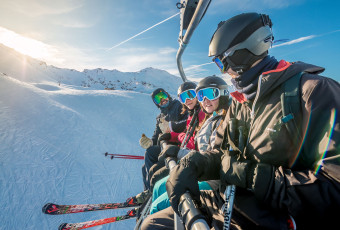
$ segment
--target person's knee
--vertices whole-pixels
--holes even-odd
[[[161,150],[159,146],[151,146],[151,147],[147,149],[145,153],[145,157],[152,159],[153,159],[157,158],[158,161],[158,156],[160,154]]]
[[[141,230],[150,230],[154,229],[153,226],[153,222],[152,218],[153,219],[151,215],[150,215],[145,219],[144,219],[142,224],[141,226]]]

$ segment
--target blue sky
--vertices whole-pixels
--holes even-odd
[[[178,49],[179,21],[179,15],[175,16],[179,11],[176,7],[177,0],[164,0],[160,1],[142,0],[134,1],[100,0],[60,0],[56,1],[36,0],[2,0],[0,11],[0,42],[36,58],[61,68],[70,68],[79,70],[96,68],[115,69],[122,71],[138,71],[147,67],[152,67],[166,70],[172,74],[179,75],[176,64],[176,54]],[[207,56],[209,43],[218,23],[242,12],[256,12],[269,14],[274,24],[273,29],[275,40],[289,39],[288,43],[276,43],[269,53],[279,59],[284,59],[288,61],[302,61],[325,67],[324,75],[340,81],[340,75],[337,70],[338,62],[340,58],[340,18],[339,14],[340,2],[328,0],[288,0],[284,1],[270,0],[212,0],[209,9],[193,35],[182,57],[184,71],[189,78],[200,78],[214,74],[221,75],[215,65],[211,63],[211,58]]]

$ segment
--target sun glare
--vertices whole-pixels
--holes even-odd
[[[4,44],[4,45],[14,49],[19,52],[37,59],[44,59],[50,56],[49,48],[48,45],[36,40],[22,36],[14,32],[1,27],[0,28],[0,43]]]

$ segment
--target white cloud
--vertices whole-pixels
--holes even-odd
[[[272,48],[283,46],[291,45],[294,44],[302,42],[308,40],[312,39],[318,36],[316,35],[309,35],[311,36],[300,37],[302,38],[295,39],[291,41],[276,45],[275,44]]]
[[[166,48],[161,48],[159,51],[160,54],[172,54],[177,52],[177,49],[170,47],[164,47]]]

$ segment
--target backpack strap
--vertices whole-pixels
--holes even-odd
[[[281,88],[282,88],[281,98],[282,112],[283,115],[281,120],[285,125],[294,143],[302,143],[301,126],[302,118],[300,98],[301,98],[300,87],[300,79],[304,72],[300,72],[292,77],[282,84]]]

